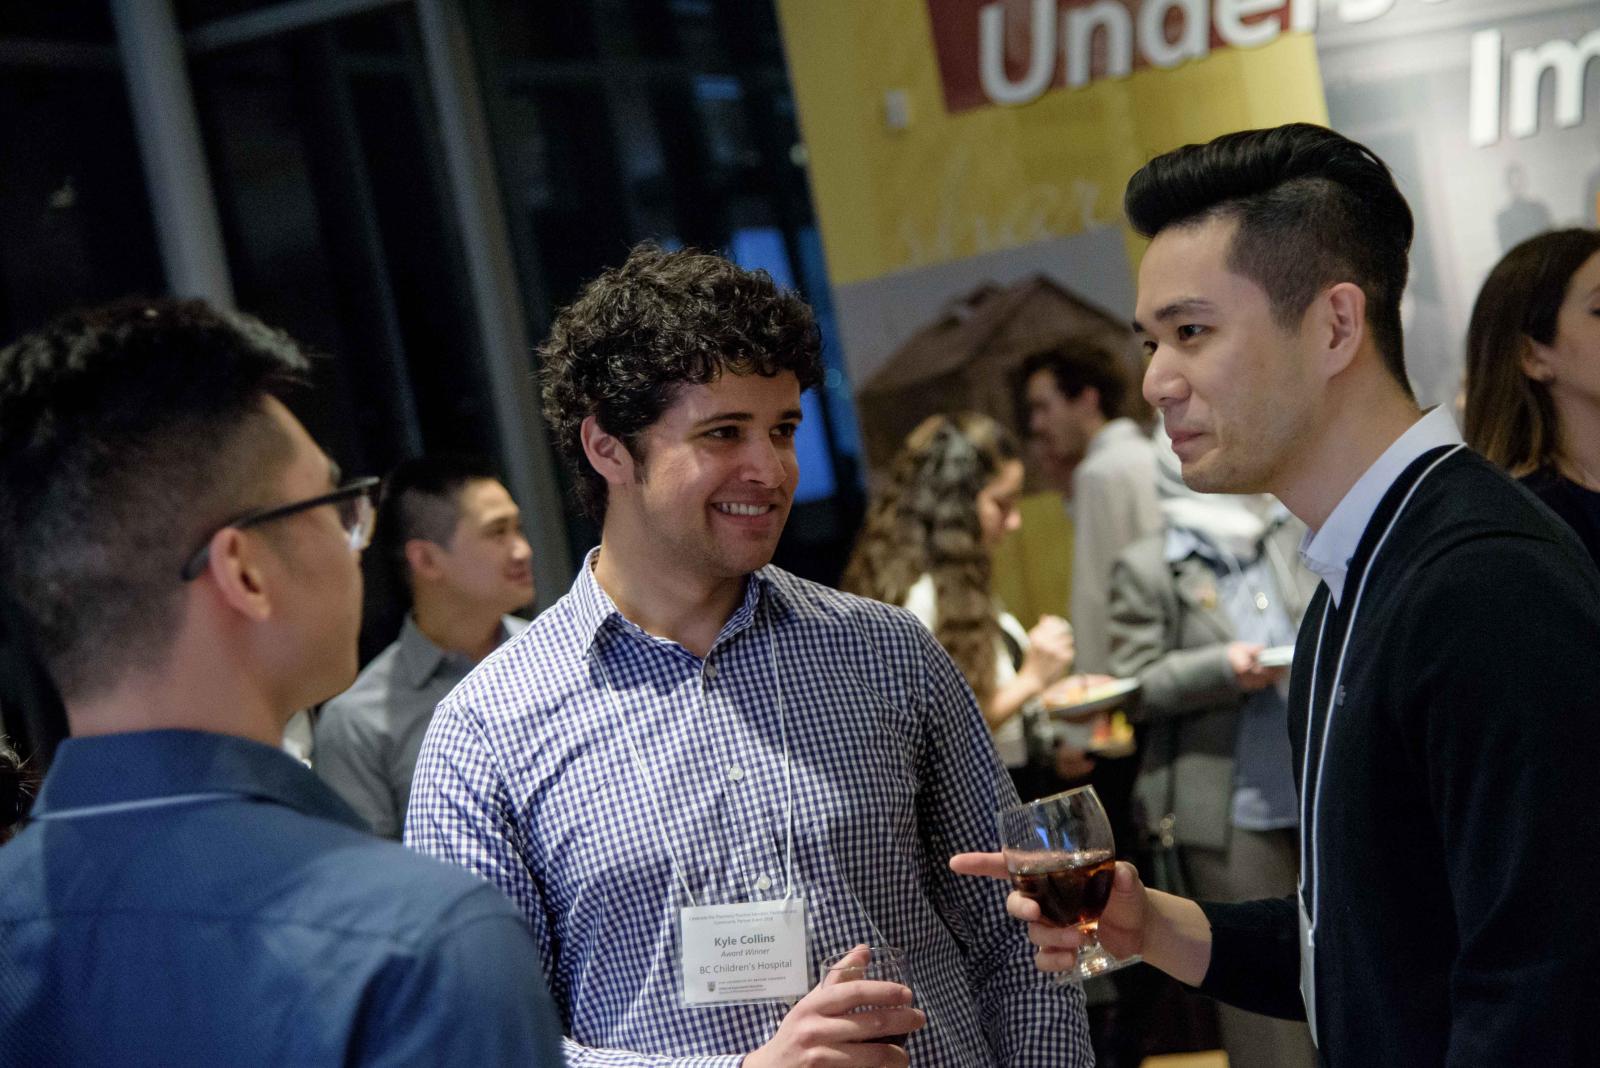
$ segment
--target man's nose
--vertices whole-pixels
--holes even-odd
[[[764,486],[773,487],[781,485],[787,477],[787,468],[785,462],[785,452],[779,444],[769,438],[755,442],[747,452],[745,478]]]
[[[1142,382],[1142,394],[1147,402],[1158,409],[1168,407],[1182,400],[1187,394],[1187,383],[1177,371],[1164,349],[1158,346],[1149,358]]]

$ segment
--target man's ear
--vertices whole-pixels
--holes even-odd
[[[1326,378],[1333,378],[1348,368],[1368,336],[1365,314],[1366,294],[1357,284],[1343,282],[1330,287],[1314,303],[1314,338],[1322,351],[1322,368]]]
[[[634,482],[634,458],[621,440],[602,429],[594,415],[585,418],[580,427],[580,438],[588,463],[611,485],[625,485]]]
[[[209,546],[206,573],[210,576],[223,602],[251,622],[267,622],[273,615],[270,578],[263,554],[267,551],[260,541],[235,528],[227,527],[214,533]]]
[[[1097,414],[1101,412],[1101,395],[1098,387],[1091,385],[1084,385],[1077,396],[1069,399],[1069,404],[1081,412],[1092,412]]]
[[[428,539],[414,538],[406,541],[403,550],[407,564],[413,574],[424,579],[437,579],[443,571],[440,559],[441,547]]]
[[[1519,362],[1523,374],[1533,381],[1545,384],[1552,382],[1555,377],[1555,369],[1550,358],[1551,354],[1549,347],[1541,344],[1531,338],[1523,337]]]

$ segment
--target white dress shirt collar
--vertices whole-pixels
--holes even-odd
[[[1090,439],[1085,452],[1085,459],[1127,441],[1146,438],[1137,423],[1129,417],[1117,417],[1106,422]]]
[[[1372,517],[1385,494],[1410,464],[1425,453],[1437,447],[1461,444],[1463,439],[1448,409],[1443,405],[1433,408],[1390,445],[1344,496],[1319,530],[1307,532],[1299,551],[1305,565],[1328,585],[1333,605],[1338,606],[1349,564]]]

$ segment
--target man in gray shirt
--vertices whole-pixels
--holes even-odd
[[[1117,556],[1133,542],[1162,530],[1162,518],[1156,495],[1156,453],[1149,439],[1134,420],[1123,415],[1130,380],[1119,356],[1095,343],[1077,338],[1033,353],[1021,366],[1030,430],[1058,465],[1072,470],[1070,505],[1074,527],[1070,616],[1077,648],[1076,670],[1090,672],[1106,672],[1110,655],[1107,609],[1112,568]]]
[[[441,455],[405,461],[387,479],[378,525],[412,594],[412,607],[397,638],[362,671],[352,688],[326,703],[315,728],[315,771],[382,836],[401,838],[415,763],[435,706],[476,664],[527,623],[506,613],[530,604],[534,594],[530,548],[519,526],[519,509],[487,463],[471,457]]]

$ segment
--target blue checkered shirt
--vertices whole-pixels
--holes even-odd
[[[964,679],[926,629],[900,608],[841,594],[768,566],[755,574],[705,660],[626,621],[592,576],[592,553],[567,595],[480,665],[439,705],[419,758],[404,836],[411,847],[468,868],[502,888],[528,917],[565,1027],[565,1056],[577,1066],[733,1066],[773,1036],[788,1007],[780,1003],[686,1008],[680,996],[679,911],[689,903],[674,867],[675,854],[699,905],[782,898],[785,883],[784,754],[774,685],[781,685],[792,764],[795,885],[806,900],[810,965],[815,977],[825,956],[865,941],[904,947],[915,997],[929,1024],[908,1042],[913,1063],[922,1066],[1088,1066],[1093,1060],[1080,992],[1036,972],[1023,928],[1004,914],[1002,883],[952,875],[945,862],[953,852],[996,849],[995,810],[1015,797]],[[632,757],[625,731],[641,756],[646,779]]]

